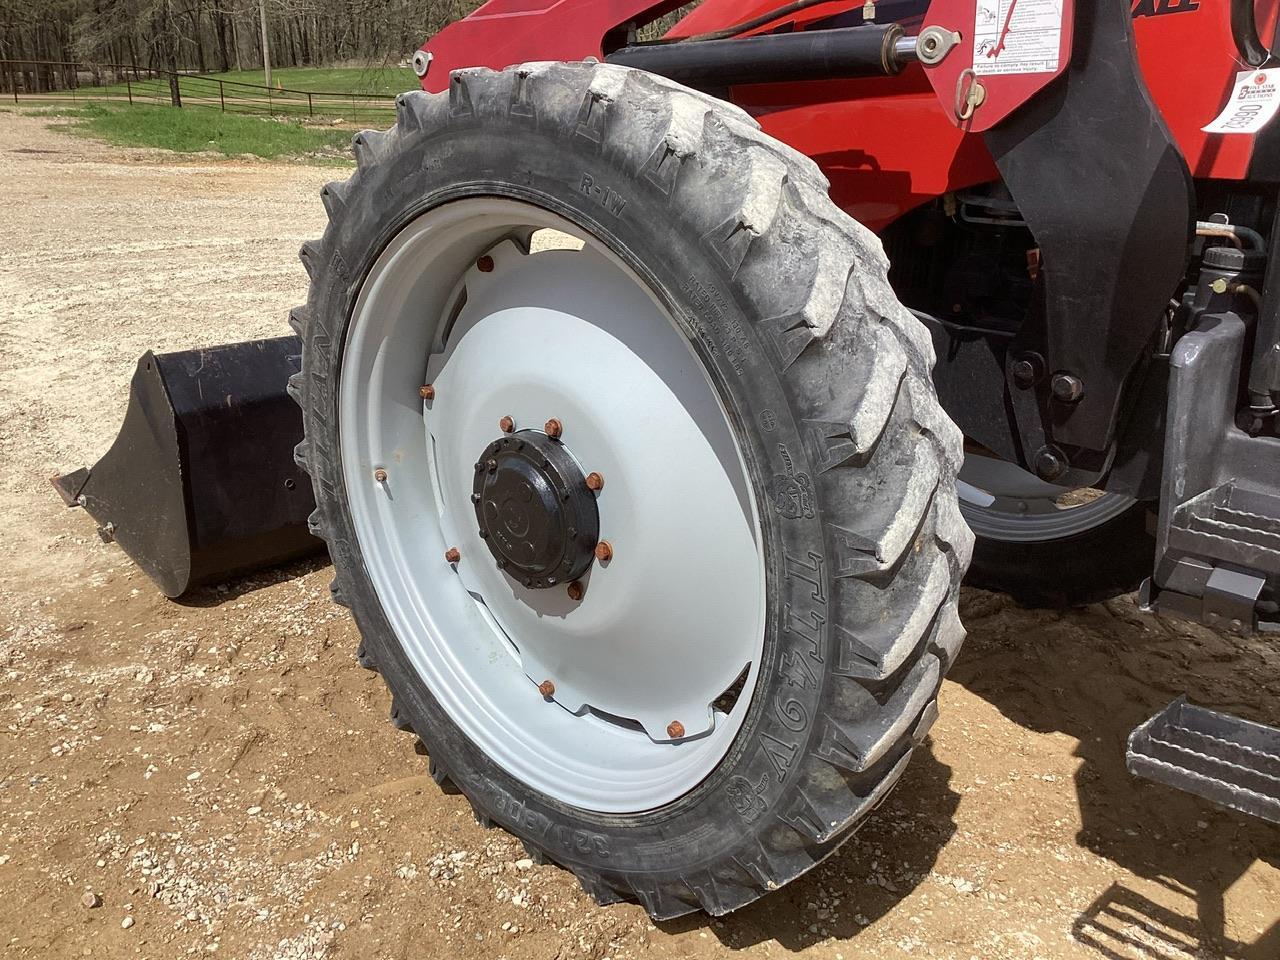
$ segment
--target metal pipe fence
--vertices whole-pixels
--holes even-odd
[[[0,96],[19,105],[43,106],[89,102],[170,105],[170,78],[177,78],[182,105],[209,107],[230,113],[275,117],[321,119],[359,122],[386,121],[394,109],[395,95],[303,90],[266,86],[192,73],[177,73],[132,65],[52,61],[0,59]]]

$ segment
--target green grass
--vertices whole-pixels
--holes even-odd
[[[410,68],[395,66],[389,67],[346,68],[274,68],[272,72],[272,86],[304,91],[393,95],[409,90],[420,89],[420,83]],[[209,78],[260,85],[264,85],[265,77],[261,69],[204,74]]]
[[[228,156],[251,155],[265,159],[303,159],[315,162],[342,164],[350,162],[350,130],[308,127],[298,121],[262,118],[227,113],[208,107],[186,107],[180,110],[165,106],[84,104],[55,110],[47,108],[29,112],[41,116],[55,115],[73,118],[72,132],[104,140],[117,145],[151,147],[186,153],[215,151]]]

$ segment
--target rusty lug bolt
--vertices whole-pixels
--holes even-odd
[[[591,472],[585,479],[586,485],[591,491],[598,492],[603,488],[604,482],[604,478],[602,474],[598,472]]]
[[[560,420],[556,418],[551,418],[544,424],[544,431],[546,435],[554,439],[561,438],[563,431],[563,426]]]
[[[481,272],[492,272],[494,268],[494,259],[490,256],[486,255],[479,258],[477,262],[477,269]]]
[[[567,593],[570,599],[576,602],[581,600],[584,594],[584,588],[581,582],[576,580],[567,585]]]
[[[460,552],[457,547],[451,547],[446,550],[445,555],[446,563],[455,564],[460,561]]]
[[[423,400],[434,400],[436,391],[432,384],[426,384],[420,387],[420,395]]]
[[[612,560],[613,556],[613,549],[610,543],[606,540],[600,540],[594,549],[596,560],[602,563],[606,563]]]
[[[549,698],[553,696],[555,692],[555,684],[550,680],[543,680],[538,686],[539,693],[545,698]]]
[[[515,429],[515,424],[513,418],[509,416],[504,416],[499,420],[499,425],[502,432],[507,433],[512,433]]]
[[[668,736],[673,739],[679,739],[685,736],[685,730],[682,723],[677,720],[673,720],[668,724],[667,729]]]
[[[377,468],[373,475],[376,482],[380,483],[384,483],[388,480],[388,475],[386,470],[382,468]]]

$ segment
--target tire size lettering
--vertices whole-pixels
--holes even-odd
[[[693,314],[691,322],[695,329],[698,337],[712,356],[723,356],[739,376],[743,376],[745,369],[745,357],[749,355],[749,345],[746,333],[741,323],[733,316],[720,292],[702,283],[691,274],[681,285],[681,292],[690,299]],[[717,332],[718,340],[712,339],[711,327]],[[714,323],[707,323],[707,317]]]
[[[627,201],[611,188],[597,183],[592,175],[584,173],[580,181],[580,190],[584,195],[595,198],[603,208],[615,216],[620,216],[625,208]]]
[[[570,852],[606,858],[610,856],[607,839],[602,835],[570,828],[561,824],[554,824],[545,815],[530,809],[523,803],[504,791],[495,788],[492,793],[495,816],[519,827],[516,832],[531,834],[542,838],[545,843],[552,844]]]

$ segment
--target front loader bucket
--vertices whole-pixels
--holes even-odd
[[[301,411],[286,393],[287,378],[297,371],[301,348],[297,337],[282,337],[165,354],[145,353],[138,362],[123,425],[112,447],[95,466],[52,478],[68,506],[82,506],[97,521],[102,539],[116,542],[169,597],[178,597],[193,587],[296,558],[324,547],[307,529],[307,516],[315,508],[310,481],[294,462],[293,449],[303,436]]]

